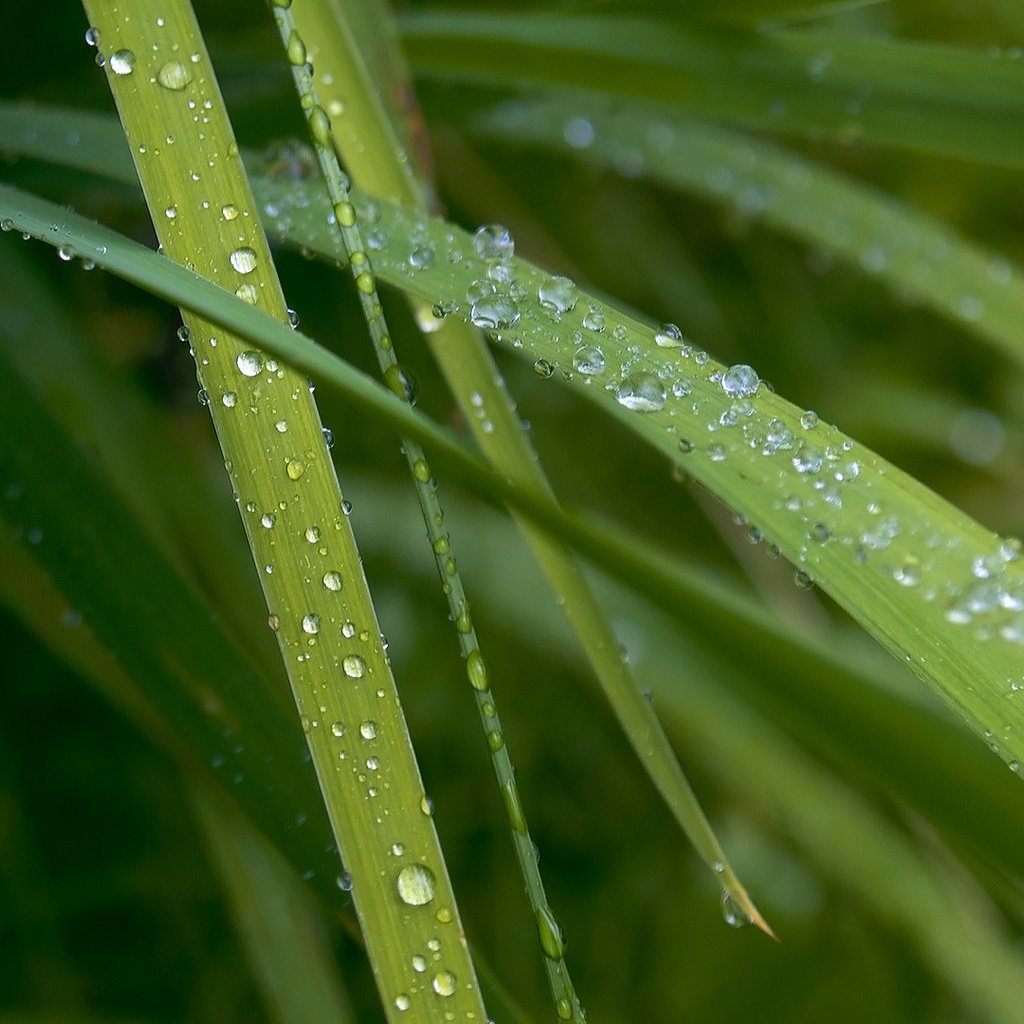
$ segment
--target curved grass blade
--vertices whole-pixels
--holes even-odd
[[[952,47],[824,32],[790,31],[763,33],[696,30],[672,20],[543,14],[432,12],[404,15],[400,21],[406,50],[415,72],[445,80],[521,89],[551,87],[668,104],[679,110],[767,132],[898,147],[1012,167],[1024,165],[1018,127],[1024,115],[1024,66],[1010,58]]]
[[[476,635],[436,487],[425,453],[418,443],[407,438],[402,440],[402,449],[417,496],[427,535],[458,639],[509,822],[518,863],[537,928],[556,1016],[582,1024],[586,1016],[572,981],[565,958],[565,940],[547,898],[498,714],[483,655]],[[334,214],[334,226],[344,248],[383,379],[398,397],[412,406],[415,398],[416,383],[399,363],[388,327],[346,182],[335,153],[330,120],[317,94],[305,44],[289,9],[277,7],[275,17],[289,61]]]
[[[697,351],[686,361],[680,348],[669,365],[697,372],[684,380],[692,393],[647,413],[627,410],[620,402],[631,390],[620,366],[604,364],[607,391],[592,384],[593,374],[573,374],[572,383],[691,472],[730,505],[748,515],[802,569],[801,582],[809,582],[808,572],[820,572],[823,584],[870,632],[928,683],[1016,771],[1023,753],[1020,704],[1013,699],[1021,680],[1021,644],[1014,638],[1023,613],[1013,607],[1023,579],[1015,542],[1003,541],[879,457],[759,386],[752,395],[732,396],[721,383],[725,370]],[[402,403],[311,343],[179,267],[167,266],[110,232],[40,200],[0,185],[0,213],[11,225],[59,246],[73,236],[91,259],[162,297],[187,304],[313,374],[336,383],[361,411],[385,417],[460,472],[480,492],[514,504],[656,600],[688,602],[693,593],[659,556],[636,539],[623,543],[485,468]],[[582,297],[576,320],[596,309],[606,320],[597,340],[617,358],[666,360],[648,327],[600,303]],[[520,315],[534,353],[571,365],[581,356],[560,340],[548,313],[523,302]],[[421,276],[407,279],[410,290],[456,295],[478,270],[467,248],[461,262],[445,266],[442,280]],[[747,618],[745,642],[775,647],[777,634]],[[308,241],[317,235],[323,212],[302,206],[310,221],[291,224]],[[520,280],[537,285],[548,277],[519,260]],[[404,214],[389,207],[388,230],[397,230]],[[692,426],[702,448],[693,460],[697,445],[683,431]],[[332,240],[320,238],[327,256],[336,258]],[[716,618],[728,600],[703,610]],[[688,606],[691,617],[701,614],[700,601]],[[856,525],[857,537],[835,531]],[[388,276],[387,261],[379,262],[378,273]],[[740,380],[754,384],[747,371],[739,371]],[[406,273],[392,267],[396,282]]]
[[[492,142],[539,145],[610,170],[628,166],[636,174],[732,209],[848,262],[888,286],[911,297],[992,344],[1011,359],[1024,364],[1024,341],[1019,326],[1024,318],[1024,270],[1005,257],[966,240],[942,222],[890,196],[766,142],[676,114],[633,103],[614,105],[598,101],[549,97],[536,100],[508,102],[474,117],[471,130]],[[573,147],[566,142],[565,126],[578,117],[586,130],[586,145]]]
[[[315,405],[304,377],[203,318],[185,313],[192,349],[267,603],[270,627],[275,633],[344,867],[339,887],[351,894],[386,1017],[398,1022],[410,1008],[419,1020],[483,1019],[485,1012],[438,840],[353,535]],[[108,78],[157,232],[166,255],[225,285],[241,300],[286,321],[288,312],[261,225],[199,28],[188,0],[137,0],[124,4],[85,1],[103,51]],[[432,942],[438,954],[428,975],[414,971],[411,959]]]
[[[525,522],[523,529],[593,667],[602,690],[636,754],[695,849],[742,910],[761,927],[760,915],[731,867],[653,711],[619,654],[614,634],[571,553]],[[431,184],[415,181],[409,161],[396,143],[398,133],[373,88],[370,75],[349,24],[360,5],[337,0],[330,5],[300,5],[294,14],[305,38],[315,41],[320,81],[342,115],[335,120],[335,141],[356,180],[364,182],[368,189],[409,209],[427,212],[424,197],[432,192]],[[552,491],[491,355],[475,327],[457,319],[444,320],[433,313],[434,300],[413,297],[414,316],[481,449],[500,471],[549,495]],[[555,987],[560,1015],[570,986],[560,958],[548,958],[549,977]],[[551,917],[538,905],[535,911],[545,949],[560,949]],[[410,240],[409,267],[418,268],[421,260],[434,261],[437,245],[415,246],[415,234]],[[379,47],[389,44],[378,22]],[[568,1002],[579,1009],[573,996]]]

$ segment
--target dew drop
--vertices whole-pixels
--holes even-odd
[[[479,692],[485,692],[488,688],[488,676],[485,662],[479,650],[473,649],[467,657],[466,664],[467,675],[472,687]]]
[[[240,273],[245,274],[251,273],[256,267],[257,263],[257,256],[254,250],[250,247],[241,247],[231,252],[229,258],[230,262],[234,269]]]
[[[507,228],[499,224],[492,224],[479,227],[475,233],[473,243],[476,254],[482,259],[505,260],[511,258],[514,253],[514,242]]]
[[[337,877],[336,882],[339,889],[344,892],[351,892],[353,887],[353,880],[352,875],[348,872],[344,872]]]
[[[328,590],[335,592],[341,590],[343,583],[341,573],[335,570],[331,570],[324,573],[322,579],[323,586]]]
[[[250,378],[259,375],[263,368],[263,357],[258,351],[252,350],[248,350],[239,354],[236,359],[236,364],[239,370],[243,375]]]
[[[437,973],[432,980],[432,989],[439,995],[443,997],[450,997],[456,992],[456,978],[454,974],[447,970],[442,970]]]
[[[129,49],[119,49],[111,54],[109,58],[108,64],[112,72],[119,76],[126,76],[131,74],[135,68],[136,58],[134,52]]]
[[[404,993],[400,993],[395,999],[395,1006],[400,1011],[408,1010],[411,1005],[411,1001],[408,995]]]
[[[191,82],[194,76],[192,71],[188,66],[177,61],[169,61],[160,68],[157,74],[157,81],[163,87],[172,91],[181,91]]]
[[[332,735],[336,738],[340,738],[344,736],[346,732],[344,724],[340,721],[336,721],[330,726]]]
[[[727,456],[727,451],[724,445],[717,443],[713,443],[708,446],[707,451],[708,458],[713,462],[723,462]]]
[[[575,284],[570,278],[563,276],[553,276],[546,279],[538,288],[538,298],[542,307],[554,314],[558,315],[571,311],[575,306],[578,300],[578,292]]]
[[[514,326],[520,318],[520,312],[512,300],[495,294],[484,297],[472,304],[470,314],[471,322],[476,326],[484,329],[491,330]]]
[[[564,958],[565,952],[565,944],[560,927],[547,907],[538,907],[535,913],[536,922],[540,943],[544,954],[551,960],[560,960]]]
[[[723,891],[721,901],[722,916],[726,923],[730,927],[738,929],[748,926],[752,923],[751,919],[739,906],[732,896],[727,892]]]
[[[655,332],[655,342],[659,347],[668,348],[680,348],[683,344],[683,336],[679,327],[673,323],[665,323]]]
[[[605,369],[606,361],[602,349],[596,346],[582,346],[574,353],[572,362],[574,370],[585,376],[593,376],[601,373]]]
[[[666,399],[666,392],[658,378],[652,374],[637,372],[626,377],[620,384],[616,392],[616,399],[620,405],[632,411],[641,412],[654,412],[663,409]]]
[[[371,740],[375,738],[377,734],[377,723],[372,720],[365,720],[360,724],[359,731],[362,738],[366,740]]]
[[[304,615],[301,621],[301,625],[304,632],[310,635],[314,635],[319,632],[320,624],[320,617],[312,613]]]
[[[354,679],[364,677],[366,670],[366,665],[364,659],[358,655],[353,654],[345,657],[342,662],[342,667],[346,676]]]
[[[735,397],[744,397],[756,393],[760,384],[760,380],[753,368],[745,364],[736,364],[731,367],[722,375],[721,386],[726,393]]]
[[[432,871],[424,865],[417,863],[405,866],[398,874],[396,883],[398,894],[402,902],[410,906],[421,906],[427,904],[435,897],[436,879]]]
[[[543,379],[548,379],[555,373],[555,366],[548,360],[541,358],[535,361],[533,368],[536,374]]]

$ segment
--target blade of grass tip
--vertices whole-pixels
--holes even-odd
[[[310,893],[278,852],[219,794],[194,779],[184,779],[196,822],[229,904],[233,920],[270,1018],[280,1024],[355,1024],[355,1018],[337,970],[321,917]]]
[[[588,657],[604,693],[638,757],[696,851],[743,912],[765,932],[772,933],[732,869],[652,709],[620,654],[615,636],[572,553],[527,522],[521,525]],[[411,167],[395,143],[396,134],[372,86],[368,72],[345,24],[354,5],[347,0],[334,0],[329,7],[303,3],[293,10],[301,37],[317,41],[316,62],[323,101],[338,104],[339,117],[335,118],[335,141],[355,182],[413,211],[426,209]],[[479,333],[469,325],[435,315],[435,301],[419,301],[412,304],[416,320],[479,445],[494,465],[514,479],[552,493],[494,361]],[[506,232],[493,226],[479,230],[476,250],[489,258],[497,275],[506,267],[514,245]],[[437,246],[431,246],[428,263],[435,259]]]
[[[344,867],[338,887],[352,895],[385,1013],[391,1021],[486,1018],[445,865],[377,623],[348,516],[307,381],[300,374],[190,312],[185,315],[188,334],[250,545]],[[129,4],[86,0],[85,6],[104,53],[108,78],[164,252],[285,321],[286,305],[203,40],[190,5],[182,0],[137,0]],[[429,975],[413,971],[411,958],[430,944],[438,953]],[[363,766],[368,759],[378,766],[368,777]]]
[[[565,959],[565,942],[545,893],[535,849],[528,828],[484,660],[469,609],[433,475],[421,446],[405,437],[401,445],[417,495],[427,535],[456,632],[511,829],[514,848],[536,925],[557,1017],[582,1024],[586,1016],[572,982]],[[344,177],[335,154],[329,116],[320,103],[303,39],[297,30],[289,9],[277,6],[275,16],[307,122],[334,213],[334,223],[346,252],[378,363],[386,383],[401,400],[412,405],[416,396],[416,382],[399,362],[385,320],[372,271]]]
[[[636,103],[612,104],[589,98],[550,97],[505,103],[473,116],[469,128],[477,135],[497,144],[539,145],[606,169],[619,169],[627,158],[636,175],[726,206],[839,258],[900,293],[907,293],[970,333],[988,341],[1013,360],[1024,365],[1024,340],[1018,327],[1024,317],[1024,271],[1002,255],[967,240],[943,222],[873,188],[761,140],[674,113]],[[574,124],[587,145],[572,146],[566,140],[566,124]]]

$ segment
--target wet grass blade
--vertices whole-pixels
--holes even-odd
[[[653,329],[584,295],[557,325],[539,303],[520,302],[514,340],[513,350],[541,360],[544,369],[565,366],[574,385],[761,528],[766,538],[799,567],[798,583],[817,582],[934,690],[1017,771],[1023,753],[1020,704],[1012,699],[1020,684],[1022,610],[1015,607],[1023,584],[1018,542],[999,538],[875,454],[763,388],[749,367],[725,368],[683,345],[667,350],[655,342]],[[124,251],[136,248],[70,214],[54,230],[52,205],[3,188],[0,192],[0,211],[21,228],[60,246],[73,225],[77,237],[90,236],[90,257],[167,297],[188,294],[187,302],[241,330],[299,366],[345,387],[349,400],[387,417],[491,495],[511,502],[572,537],[581,551],[598,554],[614,572],[645,562],[640,587],[645,593],[679,595],[679,582],[644,545],[633,541],[628,551],[578,519],[569,522],[538,497],[485,470],[413,412],[342,364],[271,321],[173,267],[154,274],[147,259],[124,260]],[[395,279],[424,294],[461,295],[483,269],[474,263],[468,238],[462,235],[463,259],[436,275],[409,276],[407,269],[390,268]],[[566,320],[595,336],[582,373],[580,348],[562,333]],[[518,278],[530,295],[549,277],[517,259]],[[322,215],[303,198],[308,223],[292,223],[309,242]],[[404,215],[393,208],[386,227],[393,233]],[[459,245],[456,230],[445,225],[444,233]],[[387,278],[387,260],[377,270]],[[595,332],[595,310],[603,319]],[[333,259],[332,241],[324,244]]]
[[[354,538],[318,414],[305,378],[239,338],[187,310],[184,317],[201,387],[206,395],[277,640],[342,861],[335,870],[341,890],[351,893],[386,1016],[391,1020],[440,1021],[450,1014],[482,1018],[485,1013],[441,850]],[[156,231],[166,256],[223,285],[216,289],[287,323],[286,305],[201,34],[189,3],[139,1],[126,6],[88,1],[84,5],[98,36],[108,78]],[[412,957],[433,941],[438,954],[427,976],[412,970]]]
[[[1017,129],[1024,115],[1024,67],[1012,59],[953,47],[824,32],[786,31],[763,33],[693,30],[673,21],[622,17],[444,12],[406,14],[401,20],[404,44],[415,72],[445,80],[520,89],[552,87],[669,104],[691,113],[768,132],[898,147],[1011,167],[1024,165]]]
[[[760,923],[759,915],[714,835],[655,714],[618,653],[616,639],[607,618],[597,604],[574,556],[526,521],[521,525],[592,665],[603,692],[642,764],[697,852],[746,914]],[[299,5],[294,14],[303,39],[310,40],[323,101],[340,115],[334,119],[333,138],[352,176],[371,193],[391,200],[411,211],[427,212],[425,197],[433,193],[433,183],[413,178],[413,163],[398,143],[403,126],[387,116],[385,103],[378,94],[352,24],[364,24],[364,38],[370,26],[360,5],[337,0],[329,5]],[[413,313],[425,341],[461,407],[463,416],[481,449],[499,471],[548,495],[552,491],[495,363],[476,327],[456,318],[446,320],[434,314],[434,301],[413,295]],[[559,950],[562,945],[542,893],[539,876],[529,865],[533,854],[524,843],[519,852],[533,878],[528,887],[536,904],[534,911],[545,951]],[[569,1005],[575,1017],[582,1013],[561,957],[547,956],[546,966],[560,1018]],[[388,23],[377,18],[375,51],[384,50],[396,54],[386,63],[399,67],[401,58],[387,37]],[[437,243],[416,247],[410,244],[409,266],[436,260]],[[503,793],[510,794],[510,772],[501,769]],[[521,806],[505,797],[521,821]],[[429,162],[417,149],[413,151],[422,166]]]
[[[471,128],[492,143],[542,146],[609,170],[629,166],[632,173],[726,207],[844,260],[892,289],[909,296],[990,343],[1014,361],[1024,364],[1024,340],[1018,327],[1024,317],[1024,270],[1002,255],[967,240],[940,221],[894,198],[771,144],[704,122],[632,103],[625,106],[550,97],[533,101],[509,102],[475,117]],[[587,128],[586,145],[573,147],[566,142],[564,125],[578,117]]]

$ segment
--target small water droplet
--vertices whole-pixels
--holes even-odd
[[[721,899],[721,907],[723,918],[730,927],[738,929],[748,926],[752,923],[751,919],[739,906],[731,895],[727,892],[723,891]]]
[[[339,889],[344,892],[351,892],[353,887],[353,878],[349,872],[344,872],[337,877],[336,882]]]
[[[423,864],[415,863],[403,867],[398,875],[396,884],[399,897],[406,904],[412,906],[421,906],[427,904],[435,897],[436,879],[434,873]]]
[[[713,443],[708,446],[707,451],[708,458],[713,462],[721,462],[725,460],[727,456],[727,450],[724,445],[717,443]]]
[[[801,426],[806,430],[814,430],[819,421],[818,415],[813,410],[808,410],[803,413],[800,418]]]
[[[135,68],[136,58],[134,52],[129,49],[120,49],[113,52],[109,58],[108,64],[112,72],[119,76],[126,76],[131,74]]]
[[[359,727],[359,731],[362,738],[366,740],[371,740],[375,738],[377,734],[377,723],[372,720],[364,720]]]
[[[533,366],[535,373],[543,379],[548,379],[555,373],[555,366],[546,359],[541,358],[536,360]]]
[[[661,382],[652,374],[638,372],[629,375],[621,382],[616,392],[616,399],[620,405],[632,411],[641,412],[654,412],[663,409],[666,399],[666,392]]]

